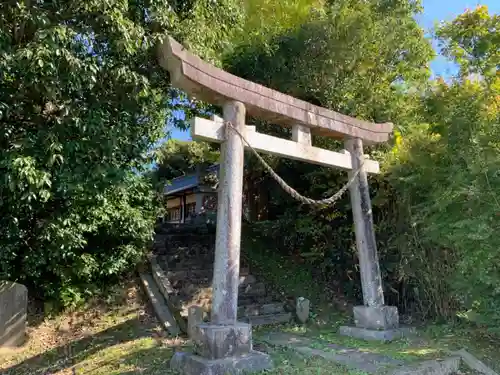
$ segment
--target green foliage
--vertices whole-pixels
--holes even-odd
[[[404,1],[376,2],[337,1],[304,18],[297,17],[297,24],[275,29],[239,47],[226,60],[226,65],[234,73],[309,101],[344,113],[377,121],[391,121],[399,125],[394,148],[370,150],[372,154],[384,160],[384,175],[370,178],[379,249],[388,302],[398,304],[405,312],[417,312],[424,317],[453,317],[459,312],[491,326],[500,326],[498,251],[499,174],[500,82],[498,73],[499,17],[488,13],[484,6],[468,12],[441,26],[436,33],[446,55],[461,66],[460,75],[448,84],[437,80],[424,90],[432,50],[412,16],[420,9],[417,3]],[[344,291],[359,298],[359,282],[349,202],[345,199],[338,202],[335,208],[316,211],[297,206],[268,179],[262,179],[272,193],[270,214],[272,221],[261,225],[261,233],[273,240],[273,246],[288,254],[299,252],[313,270],[319,270],[315,280],[329,282],[327,276],[343,283]],[[273,166],[286,181],[306,195],[316,197],[327,196],[338,190],[345,179],[334,171],[270,157]],[[273,134],[284,134],[288,132],[258,122],[259,130]],[[329,148],[342,147],[337,142],[315,139],[316,144]]]
[[[444,55],[455,60],[461,66],[461,75],[466,76],[470,74],[479,74],[487,80],[491,79],[495,80],[500,64],[500,15],[489,14],[487,6],[478,6],[476,9],[467,11],[452,21],[441,25],[436,32],[437,36],[443,49]]]
[[[195,172],[197,168],[207,167],[217,162],[219,158],[219,152],[215,149],[209,143],[196,141],[182,141],[171,139],[160,146],[156,151],[156,156],[157,164],[154,170],[155,180],[164,182],[183,175]]]
[[[185,44],[192,52],[217,65],[220,65],[220,57],[222,52],[232,48],[233,41],[235,37],[240,31],[244,21],[244,12],[241,8],[241,4],[240,0],[197,0],[193,1],[174,1],[179,11],[179,17],[181,21],[182,31],[178,34]]]
[[[281,35],[289,30],[294,29],[299,25],[307,21],[314,11],[322,11],[324,0],[282,0],[278,1],[260,0],[244,0],[243,2],[245,13],[245,18],[240,30],[234,36],[234,43],[236,46],[256,42],[263,42],[274,36]]]
[[[150,162],[145,156],[157,140],[164,135],[164,126],[173,109],[184,108],[189,114],[201,109],[197,102],[186,101],[180,93],[169,86],[168,74],[156,62],[156,44],[168,33],[203,51],[202,57],[216,56],[225,46],[238,22],[240,12],[235,2],[192,1],[179,8],[177,2],[132,0],[78,1],[11,1],[0,3],[0,209],[0,277],[22,281],[41,297],[57,298],[67,304],[82,297],[103,282],[121,274],[141,259],[151,235],[155,215],[150,185],[137,174]],[[204,30],[203,39],[197,32]]]
[[[310,271],[300,263],[295,263],[292,258],[276,252],[274,247],[270,246],[269,240],[275,233],[269,233],[272,223],[262,222],[255,223],[249,228],[245,228],[243,239],[243,246],[242,255],[251,267],[253,271],[265,278],[266,282],[270,284],[274,293],[278,294],[282,298],[292,298],[305,297],[313,299],[313,303],[327,302],[327,294],[322,285],[317,283]]]
[[[308,101],[343,113],[378,121],[385,121],[401,110],[399,101],[401,86],[427,79],[429,73],[428,64],[433,55],[432,49],[413,17],[420,8],[416,5],[410,5],[406,2],[384,2],[384,6],[374,2],[364,2],[343,0],[319,9],[305,20],[297,16],[296,24],[287,26],[280,35],[273,34],[241,45],[226,60],[226,66],[237,75],[250,79]]]
[[[433,55],[432,48],[413,17],[419,9],[418,5],[409,5],[405,2],[385,2],[385,6],[371,2],[340,1],[324,5],[307,14],[300,9],[287,19],[296,21],[278,29],[282,34],[272,31],[258,38],[251,39],[237,48],[225,58],[226,67],[235,74],[287,93],[304,100],[348,114],[377,121],[392,121],[403,126],[408,125],[408,117],[420,109],[414,93],[408,93],[407,86],[421,84],[428,76],[428,63]],[[310,209],[297,210],[297,205],[266,177],[262,182],[271,193],[272,197],[270,211],[272,218],[280,217],[282,225],[277,233],[288,233],[282,245],[287,249],[288,243],[314,243],[315,239],[321,239],[321,243],[315,246],[320,254],[328,252],[328,244],[332,242],[344,249],[347,257],[352,258],[350,238],[352,231],[350,224],[350,210],[347,201],[339,202],[339,209],[311,213]],[[345,176],[335,170],[269,157],[270,163],[286,181],[303,194],[319,198],[334,194],[345,180]],[[287,130],[257,121],[259,131],[275,135],[287,136]],[[324,138],[313,140],[316,145],[329,149],[337,149],[343,146],[339,142]],[[328,229],[333,224],[339,231]],[[250,163],[252,170],[260,166]],[[263,23],[272,23],[264,16]],[[259,178],[252,171],[252,179]],[[303,229],[293,231],[298,226]]]
[[[425,83],[429,73],[428,64],[434,53],[413,16],[420,10],[418,3],[404,1],[364,2],[343,0],[328,3],[306,12],[302,8],[292,12],[285,26],[276,26],[236,48],[225,60],[226,66],[233,73],[313,103],[347,114],[375,121],[391,121],[406,129],[422,108],[418,95],[420,86]],[[271,196],[269,208],[270,222],[261,226],[262,233],[273,240],[272,246],[286,254],[299,253],[305,260],[301,267],[310,268],[317,282],[326,284],[339,283],[347,295],[359,297],[359,278],[350,205],[347,194],[333,207],[315,211],[308,207],[301,207],[288,196],[269,178],[258,176],[258,164],[250,165],[253,179],[259,179]],[[346,175],[337,171],[283,159],[268,158],[277,173],[301,193],[311,197],[322,198],[334,194],[346,182]],[[380,245],[382,258],[388,261],[382,266],[385,276],[393,274],[393,261],[397,256],[386,256],[385,248]],[[287,130],[257,122],[259,131],[287,137]],[[320,147],[337,150],[343,146],[339,141],[317,138],[313,142]],[[280,17],[266,14],[263,24]],[[376,192],[379,181],[371,179],[371,185]],[[387,241],[383,235],[380,242]]]
[[[400,276],[415,280],[422,300],[435,314],[448,316],[459,312],[472,320],[495,327],[500,327],[499,283],[500,279],[497,265],[500,260],[498,229],[500,206],[500,183],[498,171],[500,166],[500,82],[495,54],[500,48],[500,39],[496,38],[496,45],[490,45],[499,34],[488,35],[489,30],[499,30],[499,16],[489,16],[483,6],[467,12],[450,23],[442,25],[437,34],[441,36],[443,45],[449,46],[448,52],[461,67],[460,75],[449,84],[439,81],[435,82],[425,97],[428,124],[412,129],[389,157],[387,178],[398,200],[397,214],[407,222],[407,227],[400,232],[398,247],[406,264]],[[469,73],[482,73],[475,78]],[[482,48],[488,44],[489,52]]]

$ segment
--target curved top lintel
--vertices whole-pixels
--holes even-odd
[[[317,106],[277,91],[233,75],[208,63],[191,53],[179,43],[170,37],[166,37],[159,47],[159,61],[161,66],[169,71],[173,85],[183,90],[189,95],[216,105],[220,105],[229,100],[239,101],[245,104],[248,114],[280,125],[291,126],[299,124],[309,127],[315,134],[337,138],[360,138],[368,144],[386,142],[389,138],[394,126],[390,123],[377,124],[347,116],[325,108]]]

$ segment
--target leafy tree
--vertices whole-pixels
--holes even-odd
[[[409,85],[424,81],[430,76],[429,63],[434,53],[422,30],[413,17],[421,9],[417,2],[397,1],[369,1],[365,2],[342,0],[316,10],[307,19],[297,16],[297,23],[284,29],[281,34],[271,33],[264,38],[240,45],[226,60],[226,66],[237,75],[250,79],[302,99],[343,113],[376,121],[395,120],[401,109],[402,94]]]
[[[299,25],[307,21],[315,11],[322,11],[324,1],[320,0],[283,0],[279,1],[259,0],[244,0],[243,4],[245,12],[245,18],[240,29],[234,33],[234,45],[236,46],[249,43],[266,41],[271,37],[281,35],[289,30],[293,30]]]
[[[499,301],[500,291],[498,287],[500,276],[497,265],[500,260],[498,231],[499,221],[500,182],[498,171],[500,167],[500,78],[497,52],[500,48],[500,17],[488,14],[486,7],[478,7],[459,16],[454,20],[441,25],[437,31],[440,41],[446,48],[446,52],[461,68],[458,76],[448,83],[441,80],[434,82],[425,99],[427,123],[413,130],[405,137],[392,155],[394,159],[388,177],[399,202],[395,220],[406,223],[406,230],[398,231],[401,236],[395,236],[396,245],[405,257],[406,263],[402,270],[402,275],[409,278],[419,291],[424,307],[438,315],[453,316],[457,311],[467,314],[470,318],[493,327],[500,327]]]
[[[417,2],[397,1],[343,1],[326,2],[305,12],[300,8],[288,17],[289,22],[283,27],[277,26],[238,46],[225,58],[225,65],[231,72],[307,101],[350,115],[376,121],[391,121],[404,129],[413,122],[412,118],[422,107],[418,96],[419,86],[425,83],[429,75],[429,61],[435,54],[414,17],[421,9]],[[345,281],[346,292],[358,293],[359,280],[352,276],[358,274],[350,206],[347,194],[335,207],[318,211],[298,205],[263,173],[257,174],[257,164],[252,167],[252,180],[260,179],[263,186],[270,193],[269,218],[274,220],[262,224],[261,232],[267,234],[283,252],[298,251],[309,254],[308,260],[314,263],[314,269],[323,274],[325,278]],[[268,158],[277,172],[291,185],[305,195],[318,198],[333,194],[345,183],[346,177],[338,171],[283,159]],[[287,137],[290,131],[257,121],[259,131]],[[314,139],[315,145],[336,150],[344,146],[338,142],[328,139]],[[265,14],[263,22],[274,17]],[[372,181],[371,187],[376,187],[376,181]]]
[[[453,21],[442,24],[438,29],[436,34],[439,39],[444,55],[454,60],[460,65],[461,69],[460,76],[467,77],[473,74],[477,74],[485,79],[495,81],[498,77],[498,72],[500,65],[500,15],[489,14],[487,6],[480,6],[475,9],[468,11],[459,16]]]
[[[156,152],[156,158],[158,162],[154,170],[155,179],[163,183],[168,180],[187,174],[195,172],[196,169],[206,167],[217,162],[219,158],[219,152],[206,142],[188,141],[183,141],[170,139],[161,146]]]
[[[186,101],[179,92],[170,87],[167,73],[157,65],[156,44],[168,33],[196,48],[204,58],[215,59],[228,42],[240,19],[240,9],[230,0],[215,1],[205,0],[193,1],[177,6],[182,2],[129,0],[87,0],[79,1],[9,0],[0,4],[0,186],[0,277],[25,282],[38,296],[62,299],[68,303],[83,296],[101,281],[120,275],[140,258],[152,233],[154,213],[149,185],[140,177],[141,168],[149,161],[144,157],[163,132],[166,120],[174,109],[183,108],[192,113],[199,110],[199,103]]]

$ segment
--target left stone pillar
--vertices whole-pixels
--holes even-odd
[[[216,237],[211,320],[213,324],[224,325],[230,325],[235,323],[237,318],[237,309],[239,278],[240,258],[241,228],[243,184],[244,152],[244,143],[240,136],[234,131],[226,126],[226,139],[221,148],[221,159],[218,196]],[[223,115],[224,121],[229,123],[243,135],[245,135],[245,108],[242,102],[227,102],[223,108]]]
[[[244,154],[244,143],[240,136],[229,127],[226,127],[226,140],[222,143],[217,210],[217,221],[212,303],[211,322],[197,325],[193,331],[194,353],[177,352],[171,360],[171,367],[187,375],[229,375],[262,371],[272,367],[272,362],[268,355],[253,350],[251,324],[237,322],[237,313],[240,259],[243,182]],[[224,121],[229,123],[245,136],[245,107],[243,103],[231,100],[223,106]]]

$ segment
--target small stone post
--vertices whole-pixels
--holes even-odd
[[[397,330],[399,326],[398,308],[384,305],[384,296],[373,222],[373,216],[366,170],[362,167],[357,177],[349,188],[355,230],[356,242],[359,260],[364,306],[354,306],[353,312],[356,327],[341,327],[340,333],[360,338],[371,339],[391,340],[397,336],[401,336],[402,330]],[[362,139],[354,138],[345,141],[345,145],[351,156],[352,168],[350,175],[360,168],[364,159]]]
[[[240,257],[244,154],[244,143],[240,136],[233,130],[226,128],[226,140],[222,143],[217,210],[217,222],[214,270],[212,286],[213,291],[211,317],[211,323],[199,323],[192,331],[192,338],[194,345],[194,354],[176,352],[171,361],[171,368],[187,375],[227,375],[256,372],[272,368],[272,362],[268,355],[253,350],[251,324],[237,322]],[[244,136],[245,132],[245,107],[243,103],[231,100],[223,106],[224,121],[229,122]]]
[[[188,312],[188,337],[193,339],[196,328],[196,326],[202,323],[203,323],[203,317],[204,313],[203,309],[199,306],[194,305],[189,307]]]

